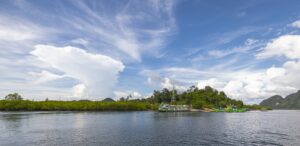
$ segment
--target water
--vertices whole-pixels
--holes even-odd
[[[300,145],[300,111],[275,111],[259,112],[235,113],[191,113],[187,112],[179,113],[137,112],[0,112],[0,146],[9,145],[15,146],[22,145],[97,145],[138,145],[214,145]]]

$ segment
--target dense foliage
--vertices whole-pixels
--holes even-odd
[[[272,108],[270,107],[263,106],[255,104],[253,105],[245,105],[244,108],[246,108],[250,110],[272,110]]]
[[[228,98],[226,94],[222,91],[220,92],[208,86],[207,86],[203,89],[198,89],[197,87],[193,86],[186,91],[182,93],[179,93],[175,90],[171,91],[173,90],[164,89],[161,91],[154,91],[154,93],[152,97],[151,98],[153,103],[171,103],[172,99],[172,96],[174,96],[176,100],[174,104],[183,104],[192,105],[192,107],[197,109],[210,108],[224,108],[230,106],[241,108],[244,106],[243,102],[239,100],[236,100]]]
[[[18,100],[0,100],[0,110],[5,111],[14,111],[18,110],[35,111],[46,111],[50,110],[65,111],[127,111],[148,110],[156,108],[155,106],[150,104],[151,103],[143,102],[128,101],[126,102],[113,102],[91,101],[40,101]]]
[[[12,93],[10,94],[9,94],[5,96],[5,100],[23,100],[23,98],[21,97],[22,96],[17,93]]]
[[[7,95],[4,100],[0,100],[0,110],[5,111],[24,110],[31,111],[35,111],[39,110],[44,111],[50,110],[69,111],[113,111],[152,110],[156,110],[159,104],[163,103],[176,104],[185,104],[190,106],[195,109],[209,109],[217,111],[229,110],[234,109],[266,110],[267,108],[257,105],[245,105],[242,101],[229,98],[223,91],[220,92],[208,86],[203,89],[199,89],[195,86],[191,86],[188,90],[181,93],[175,90],[164,89],[161,91],[154,91],[153,95],[149,98],[143,99],[130,99],[130,97],[122,98],[118,101],[114,101],[113,99],[107,98],[102,101],[91,101],[87,100],[71,101],[53,101],[46,99],[46,101],[36,101],[22,100],[22,97],[16,93]]]

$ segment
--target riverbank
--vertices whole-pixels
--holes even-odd
[[[118,101],[114,102],[100,101],[39,101],[19,100],[0,100],[0,111],[145,111],[150,110],[157,111],[159,106],[158,104],[153,104],[148,102],[134,101]],[[213,108],[205,108],[197,109],[193,108],[188,111],[189,112],[242,112],[256,110],[264,111],[266,110],[270,110],[270,109],[259,106],[250,106],[248,105],[243,108],[247,108],[247,110],[229,111],[223,111],[217,110]]]

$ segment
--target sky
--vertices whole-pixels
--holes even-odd
[[[96,0],[3,0],[0,3],[0,98],[11,92],[17,92],[27,99],[38,100],[52,99],[57,100],[68,100],[85,99],[98,100],[108,97],[116,99],[130,95],[134,98],[143,98],[151,96],[153,90],[170,89],[174,88],[182,92],[192,86],[203,88],[207,85],[224,92],[231,98],[241,100],[249,104],[258,103],[264,99],[277,94],[284,96],[300,90],[300,0],[251,0],[247,1],[239,0],[228,0],[224,1],[214,0],[151,0],[147,1],[133,0],[122,0],[116,1]]]

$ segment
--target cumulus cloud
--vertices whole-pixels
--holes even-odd
[[[228,96],[232,98],[242,100],[248,103],[256,103],[263,99],[274,95],[279,94],[284,96],[300,89],[300,83],[298,82],[300,79],[300,61],[289,61],[278,67],[273,66],[267,69],[255,70],[224,70],[221,72],[216,71],[212,71],[208,72],[195,69],[185,68],[169,68],[152,71],[151,74],[147,73],[149,79],[152,83],[159,78],[158,83],[160,83],[160,89],[164,87],[172,88],[172,80],[162,76],[172,76],[178,81],[185,81],[189,83],[185,84],[179,84],[181,89],[186,90],[189,86],[194,85],[201,89],[206,86],[210,86],[221,91],[225,91]],[[188,79],[190,80],[185,80],[186,76],[193,77]],[[178,82],[175,82],[175,87],[178,85]],[[198,76],[193,75],[198,73]],[[152,73],[156,72],[157,74]]]
[[[284,96],[293,92],[297,91],[300,87],[299,83],[295,81],[300,79],[299,73],[300,73],[299,67],[300,67],[298,62],[290,62],[283,64],[283,67],[273,67],[269,68],[265,71],[260,72],[256,73],[245,73],[239,76],[236,76],[234,80],[231,81],[222,89],[230,95],[234,97],[239,99],[248,98],[265,98],[277,94],[283,95]],[[292,63],[292,67],[287,65]],[[292,70],[296,68],[296,70]]]
[[[234,71],[224,72],[221,74],[216,74],[215,78],[211,78],[206,80],[202,80],[198,81],[198,88],[203,88],[207,85],[211,86],[221,91],[225,91],[228,96],[232,98],[241,100],[248,101],[248,99],[261,99],[269,97],[276,94],[285,95],[297,91],[300,87],[299,83],[297,81],[300,79],[299,72],[300,74],[299,65],[297,62],[284,63],[283,67],[271,67],[265,70],[255,71]],[[253,102],[256,100],[250,100]]]
[[[78,97],[86,97],[89,95],[87,93],[85,84],[78,84],[74,86],[73,85],[72,91],[73,89],[73,96]]]
[[[157,89],[161,89],[166,88],[170,90],[171,90],[175,89],[179,91],[183,91],[187,89],[189,87],[184,84],[188,83],[188,81],[184,80],[185,79],[179,77],[171,76],[174,69],[175,70],[181,70],[181,69],[185,70],[184,68],[165,68],[167,69],[155,70],[144,70],[140,72],[140,74],[147,77],[147,81],[148,85],[155,87]],[[185,69],[187,70],[189,69]],[[177,79],[174,79],[175,78]]]
[[[294,22],[290,25],[293,27],[300,28],[300,20],[298,20]]]
[[[298,82],[300,79],[300,35],[284,35],[274,39],[266,45],[266,47],[260,52],[256,55],[259,58],[267,58],[279,56],[284,56],[288,61],[284,62],[281,67],[272,67],[268,68],[264,74],[260,77],[260,83],[264,84],[261,88],[265,94],[270,93],[276,94],[280,94],[284,96],[288,94],[296,91],[300,89],[300,83]]]
[[[181,83],[177,81],[176,83],[176,81],[166,77],[167,78],[163,78],[160,84],[161,88],[166,88],[170,90],[176,89],[177,90],[180,92],[181,92],[187,89],[187,87],[179,84]]]
[[[223,87],[225,83],[218,80],[219,79],[213,78],[209,78],[211,79],[198,81],[197,86],[200,90],[201,89],[205,88],[205,86],[209,86],[214,88],[217,89],[222,89],[222,87]]]
[[[115,99],[118,99],[122,97],[127,98],[129,96],[131,96],[130,99],[139,99],[143,97],[142,94],[136,91],[132,91],[128,90],[130,91],[114,91]]]
[[[284,56],[290,59],[299,59],[300,57],[300,35],[284,35],[277,38],[268,43],[265,48],[261,52],[256,55],[257,58],[262,58],[260,59],[267,58],[278,56]]]
[[[119,72],[123,71],[124,67],[123,63],[108,56],[103,55],[99,54],[95,54],[89,53],[82,49],[74,47],[69,46],[65,47],[59,47],[47,45],[36,45],[34,50],[29,53],[35,56],[40,60],[50,65],[54,68],[64,73],[64,75],[78,80],[80,84],[74,86],[74,96],[81,97],[89,98],[104,97],[111,96],[114,86],[117,82]]]
[[[237,71],[233,72],[226,73],[221,77],[217,78],[219,82],[228,82],[223,88],[219,88],[227,93],[231,96],[238,99],[249,98],[265,98],[277,94],[283,95],[284,96],[300,89],[300,83],[298,82],[300,79],[300,41],[300,35],[283,35],[268,42],[262,51],[257,54],[256,57],[261,59],[279,56],[284,56],[290,61],[286,61],[281,67],[275,67],[273,66],[264,70]],[[234,75],[228,75],[232,73]]]
[[[288,61],[286,62],[285,62],[282,68],[282,71],[280,71],[279,75],[276,82],[279,82],[285,85],[286,86],[292,86],[297,88],[300,89],[300,81],[299,83],[300,77],[300,61]]]
[[[162,1],[143,1],[135,0],[115,3],[108,3],[85,1],[66,1],[65,5],[73,7],[67,10],[66,7],[62,7],[60,2],[53,2],[53,7],[46,8],[39,3],[35,3],[30,1],[18,1],[18,6],[13,2],[8,2],[7,9],[0,14],[0,58],[1,86],[6,88],[0,91],[0,96],[4,95],[12,90],[18,91],[24,95],[30,97],[37,99],[44,99],[44,97],[55,99],[68,96],[72,93],[77,97],[103,96],[112,95],[112,89],[116,83],[118,73],[122,71],[125,65],[114,62],[120,60],[127,63],[141,61],[143,56],[146,55],[157,57],[161,56],[160,50],[166,45],[169,39],[176,31],[176,24],[173,12],[176,2],[170,0]],[[37,46],[34,49],[35,44],[50,44],[56,49]],[[69,46],[80,47],[74,50],[74,47],[55,47],[53,46]],[[101,52],[102,55],[87,52]],[[85,52],[80,48],[87,49]]]
[[[243,82],[242,82],[238,80],[231,80],[231,82],[230,80],[222,90],[226,92],[229,96],[233,96],[233,98],[237,98],[238,99],[242,97],[240,96],[246,96],[245,92],[243,86],[244,88],[244,86]]]

